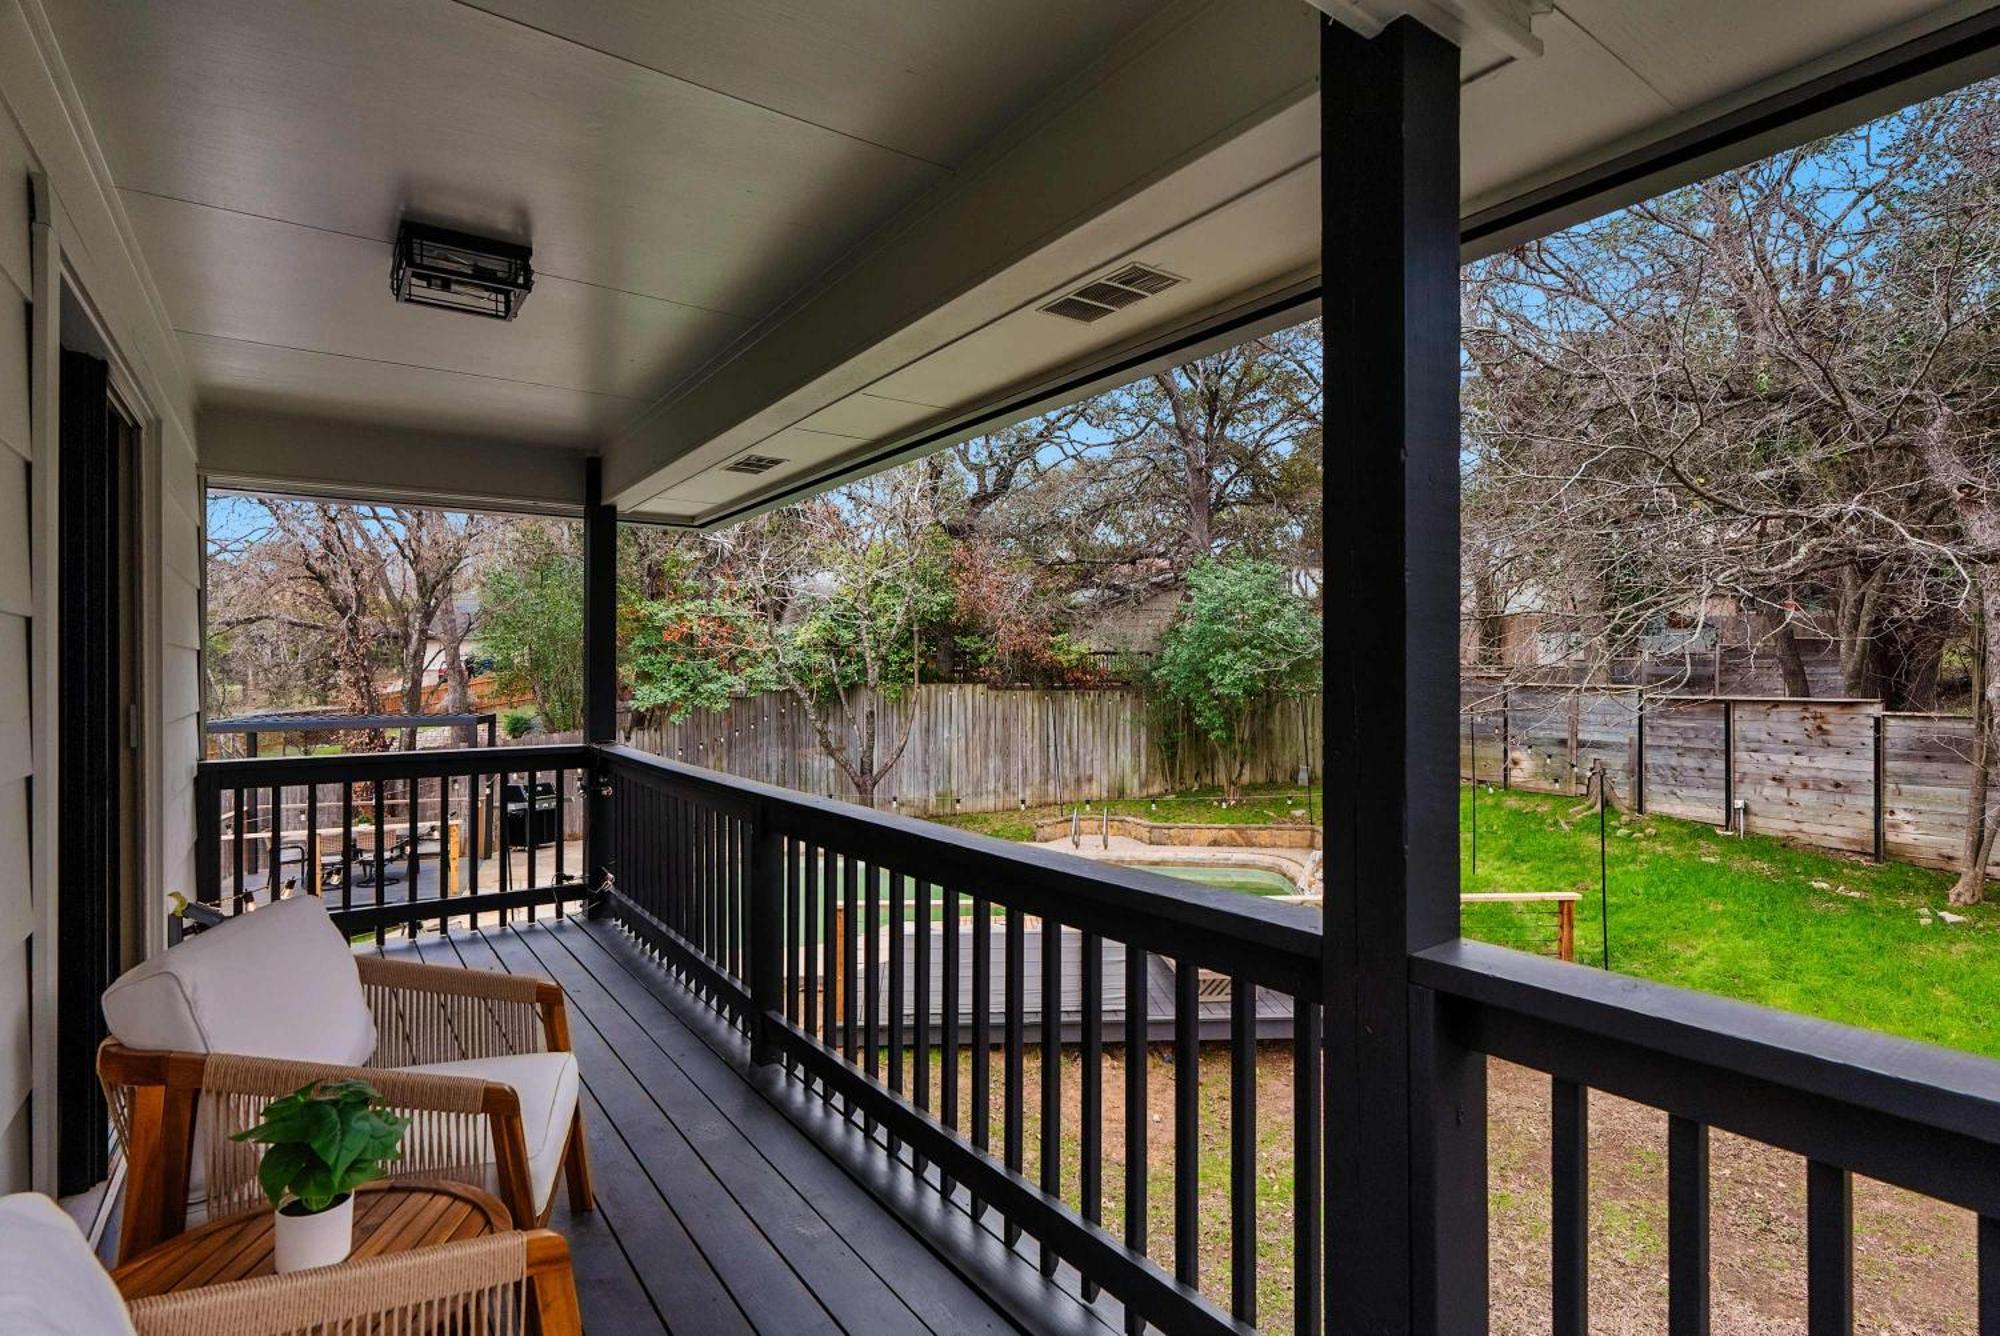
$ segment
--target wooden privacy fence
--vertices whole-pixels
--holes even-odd
[[[1730,825],[1828,848],[1943,868],[1960,867],[1971,772],[1971,721],[1967,716],[1889,712],[1876,700],[1686,696],[1633,689],[1600,690],[1465,684],[1459,746],[1461,775],[1506,788],[1580,794],[1593,762],[1602,762],[1611,776],[1614,799],[1636,811]]]
[[[914,815],[988,811],[1090,799],[1143,796],[1221,782],[1213,749],[1189,731],[1165,729],[1136,689],[999,689],[976,685],[939,684],[920,687],[908,698],[884,703],[879,718],[879,754],[889,754],[907,709],[917,711],[907,750],[878,788],[876,805]],[[626,729],[627,745],[659,756],[798,791],[852,801],[856,792],[820,748],[805,712],[787,694],[773,693],[738,700],[722,712],[698,712],[682,722]],[[1315,695],[1282,698],[1263,711],[1253,725],[1245,783],[1294,783],[1303,764],[1316,783],[1321,769],[1321,699]],[[835,736],[847,740],[846,724],[836,716]]]

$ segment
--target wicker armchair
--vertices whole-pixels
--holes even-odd
[[[555,983],[524,976],[350,955],[373,1026],[373,1051],[361,1064],[138,1047],[107,1039],[97,1063],[129,1165],[119,1256],[125,1260],[186,1228],[191,1194],[209,1219],[257,1205],[259,1147],[230,1138],[256,1121],[266,1102],[313,1080],[360,1076],[380,1089],[391,1106],[412,1120],[395,1175],[451,1178],[490,1186],[522,1228],[547,1222],[558,1169],[567,1183],[571,1209],[587,1212],[594,1204],[574,1059],[553,1063],[548,1056],[570,1052],[563,992]],[[234,924],[202,935],[209,957]],[[283,905],[255,913],[263,920]]]
[[[53,1200],[29,1192],[0,1197],[0,1254],[10,1265],[0,1271],[0,1331],[137,1333],[141,1336],[322,1336],[326,1333],[479,1332],[510,1336],[537,1329],[545,1336],[577,1336],[581,1322],[569,1252],[563,1237],[548,1230],[514,1231],[400,1251],[286,1275],[222,1282],[126,1301],[72,1219]]]

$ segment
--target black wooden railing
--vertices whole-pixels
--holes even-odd
[[[478,916],[529,916],[584,898],[583,856],[573,835],[580,827],[579,781],[589,772],[590,750],[580,744],[205,761],[197,768],[197,902],[230,916],[290,894],[319,893],[346,932],[381,934],[394,927],[478,921]]]
[[[570,830],[585,774],[604,797],[591,890],[628,931],[747,1037],[752,1055],[798,1097],[867,1131],[912,1183],[965,1210],[992,1238],[1131,1329],[1323,1328],[1323,940],[1317,912],[999,842],[684,766],[624,748],[572,746],[203,763],[200,900],[226,915],[262,901],[310,865],[343,925],[354,933],[531,916],[585,899],[581,849],[505,818],[507,787],[549,781]],[[1852,1175],[1859,1174],[1969,1209],[1978,1216],[1979,1331],[2000,1336],[2000,1062],[1461,940],[1409,957],[1409,986],[1436,1018],[1436,1044],[1539,1069],[1552,1079],[1550,1288],[1556,1336],[1588,1330],[1588,1091],[1603,1091],[1668,1114],[1669,1332],[1705,1333],[1709,1317],[1708,1130],[1719,1127],[1806,1160],[1808,1330],[1847,1333],[1853,1316]],[[1259,1237],[1259,1182],[1272,1169],[1290,1172],[1290,1237]],[[1290,1050],[1289,1110],[1259,1109],[1258,1047]],[[425,835],[461,826],[460,896],[441,898]],[[1179,1130],[1225,1123],[1228,1167],[1204,1183],[1199,1140]],[[1438,1264],[1485,1275],[1483,1223],[1445,1248]],[[1162,1203],[1173,1243],[1156,1264],[1145,1203]],[[1204,1267],[1203,1224],[1221,1220],[1227,1261]],[[1107,1126],[1122,1139],[1122,1182],[1108,1184]],[[1153,1121],[1149,1096],[1164,1083],[1172,1113]],[[287,844],[335,850],[304,866]],[[1281,1148],[1259,1145],[1260,1112]],[[1482,1110],[1464,1108],[1456,1121],[1482,1126]]]
[[[1859,1174],[1969,1209],[1978,1215],[1978,1331],[2000,1334],[2000,1063],[1969,1054],[1461,940],[1413,957],[1411,983],[1436,992],[1441,1025],[1457,1044],[1550,1074],[1552,1189],[1551,1280],[1555,1336],[1579,1336],[1588,1329],[1587,1091],[1601,1090],[1668,1113],[1668,1331],[1704,1334],[1709,1323],[1709,1130],[1717,1127],[1801,1156],[1807,1161],[1807,1296],[1810,1333],[1848,1333],[1853,1321],[1852,1175]]]
[[[1319,1115],[1320,933],[1315,912],[1039,851],[725,777],[622,748],[607,750],[613,913],[749,1036],[756,1059],[781,1066],[805,1091],[862,1123],[919,1182],[959,1203],[1088,1301],[1107,1291],[1133,1328],[1202,1329],[1264,1319],[1309,1330],[1319,1327]],[[1256,1067],[1260,1037],[1289,1044],[1295,1062],[1287,1162],[1295,1223],[1288,1240],[1258,1238],[1260,1162]],[[1186,1133],[1211,1119],[1227,1122],[1227,1282],[1203,1274],[1200,1138]],[[1124,1083],[1122,1227],[1106,1228],[1104,1113],[1108,1048],[1118,1050]],[[1175,1141],[1170,1165],[1150,1164],[1149,1062],[1123,1060],[1159,1040],[1170,1063]],[[1171,1182],[1172,1270],[1148,1260],[1148,1210],[1123,1209]],[[1201,1040],[1229,1036],[1227,1089],[1217,1109],[1201,1098]],[[1290,1290],[1291,1313],[1259,1313],[1260,1279]],[[1036,1111],[1034,1176],[1027,1174],[1030,1109]],[[1074,1093],[1077,1123],[1065,1128],[1068,1094]]]

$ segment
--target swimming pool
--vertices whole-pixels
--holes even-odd
[[[1293,881],[1281,873],[1262,868],[1214,865],[1159,865],[1145,864],[1147,870],[1223,889],[1267,896],[1295,895],[1299,890]]]

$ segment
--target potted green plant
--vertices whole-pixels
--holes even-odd
[[[232,1137],[265,1145],[258,1181],[275,1209],[274,1238],[275,1268],[280,1274],[344,1261],[352,1247],[353,1189],[384,1174],[384,1164],[399,1157],[408,1119],[388,1110],[381,1094],[365,1080],[312,1082],[266,1106],[259,1124]]]

